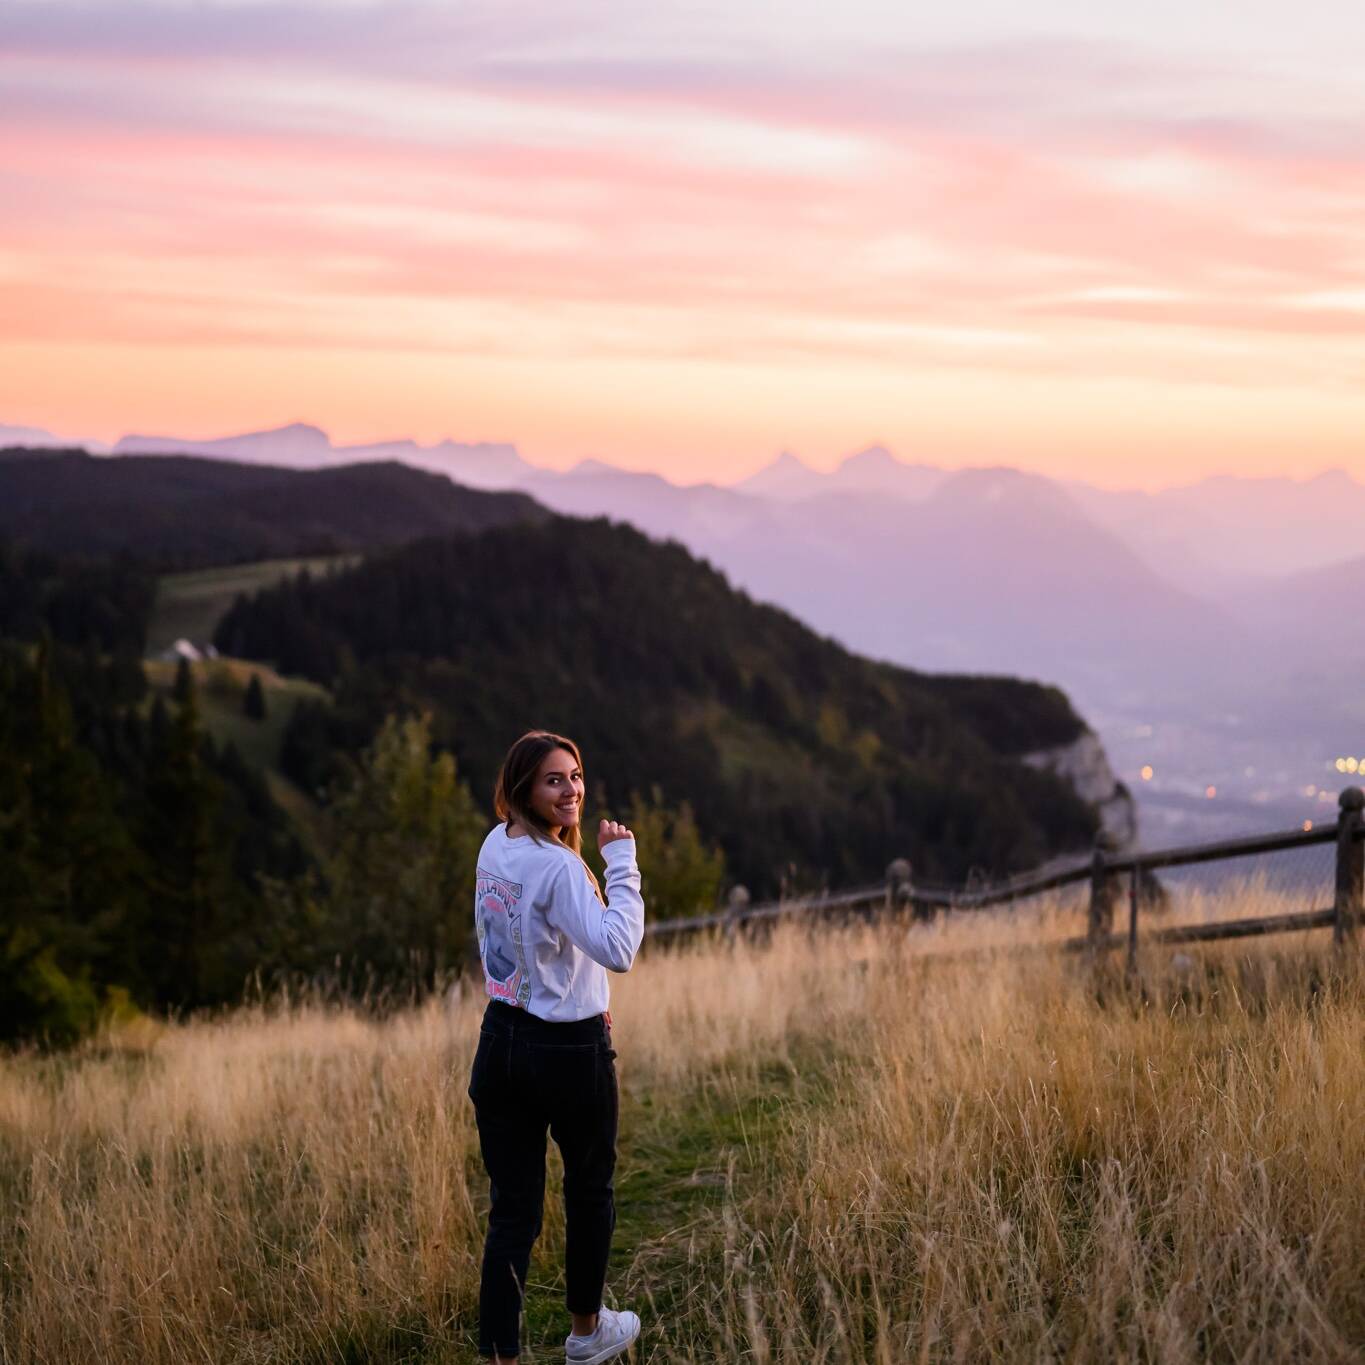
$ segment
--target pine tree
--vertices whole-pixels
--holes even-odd
[[[182,656],[178,662],[173,689],[173,696],[175,701],[183,704],[190,698],[194,690],[194,681],[189,660]]]
[[[155,752],[169,743],[170,727],[170,714],[162,694],[158,692],[155,696],[148,717],[148,737],[150,748]]]
[[[336,773],[338,756],[329,731],[327,706],[304,697],[295,705],[285,726],[280,748],[280,767],[284,774],[309,795],[323,800]]]
[[[197,700],[192,685],[172,715],[159,742],[154,739],[149,762],[143,842],[155,861],[155,873],[138,939],[145,976],[156,1004],[187,1007],[225,997],[235,984],[225,980],[215,953],[230,903],[236,900],[224,851],[216,840],[215,819],[220,799],[219,783],[205,763]]]
[[[372,984],[407,994],[426,990],[464,961],[471,934],[474,863],[486,827],[450,753],[432,753],[429,717],[389,718],[360,761],[354,779],[341,791],[328,812],[320,876],[273,886],[274,907],[294,925],[296,951],[307,952],[300,936],[311,932],[316,938],[311,954],[315,963],[341,961],[353,985]]]
[[[265,693],[258,674],[253,673],[245,692],[243,705],[244,713],[249,719],[259,722],[265,720],[267,713],[267,707]]]
[[[140,657],[134,649],[122,646],[114,650],[108,666],[109,688],[115,700],[121,703],[137,703],[143,699],[147,691],[147,681]]]
[[[141,867],[137,852],[119,817],[113,790],[92,755],[76,742],[69,698],[52,670],[50,642],[43,640],[32,663],[13,653],[0,660],[0,901],[6,912],[0,922],[0,1038],[41,1035],[56,1040],[71,1039],[94,1025],[110,975],[111,960],[125,936],[127,916],[137,891]]]
[[[665,805],[660,788],[653,787],[648,800],[636,793],[624,818],[636,840],[638,861],[642,874],[642,890],[649,919],[662,919],[708,912],[715,906],[725,876],[725,858],[719,849],[704,842],[689,804],[685,802],[675,809]],[[600,876],[604,868],[590,828],[585,831],[585,854]]]

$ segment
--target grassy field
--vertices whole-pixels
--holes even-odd
[[[304,679],[283,677],[267,666],[244,660],[221,658],[200,661],[191,665],[205,727],[221,745],[232,741],[249,764],[269,772],[277,769],[283,733],[294,708],[303,699],[326,699],[327,690]],[[170,699],[178,664],[150,659],[142,664],[151,689]],[[247,717],[244,710],[245,692],[253,674],[260,677],[266,700],[266,717],[261,721]]]
[[[324,557],[272,560],[162,576],[158,582],[158,591],[148,635],[148,654],[156,655],[179,639],[186,638],[201,646],[212,638],[215,627],[239,593],[250,593],[273,585],[305,568],[318,575],[328,568],[358,561],[358,555],[337,555]]]
[[[1173,975],[1166,955],[1143,960],[1143,986],[1057,955],[930,962],[957,931],[780,934],[766,947],[714,944],[646,956],[613,990],[623,1092],[618,1235],[608,1293],[646,1318],[637,1362],[1187,1361],[1345,1361],[1365,1359],[1365,975],[1316,935],[1291,935],[1271,946],[1211,949]],[[60,1058],[22,1054],[0,1061],[0,1361],[49,1362],[470,1362],[484,1189],[464,1087],[482,1002],[468,994],[379,1020],[316,1005],[280,1005],[167,1026],[142,1022]],[[562,1359],[562,1221],[553,1191],[527,1299],[528,1361]]]

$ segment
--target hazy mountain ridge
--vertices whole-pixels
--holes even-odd
[[[201,567],[285,556],[373,549],[445,530],[478,529],[501,522],[542,519],[547,513],[525,494],[468,489],[441,477],[394,462],[360,463],[319,470],[298,470],[192,456],[93,457],[83,452],[12,453],[0,466],[0,536],[57,554],[99,557],[129,554],[161,569]]]
[[[1155,492],[1105,489],[1079,480],[1046,480],[1065,491],[1095,524],[1113,533],[1157,573],[1190,591],[1235,592],[1244,578],[1262,580],[1350,559],[1361,548],[1358,527],[1365,523],[1365,487],[1338,468],[1307,478],[1216,476]],[[971,471],[903,461],[881,444],[857,450],[830,472],[818,471],[787,450],[762,469],[730,485],[678,485],[658,476],[635,475],[597,460],[585,460],[565,475],[530,464],[511,442],[459,442],[448,439],[427,446],[408,438],[354,445],[333,445],[324,429],[301,421],[280,427],[207,440],[130,433],[114,444],[114,454],[190,454],[298,468],[328,468],[359,460],[392,459],[447,476],[470,487],[494,490],[538,489],[538,496],[566,479],[657,478],[662,497],[708,489],[774,502],[792,502],[852,492],[919,502],[931,495],[953,475]],[[97,443],[77,442],[37,428],[0,426],[0,443],[106,449]],[[585,511],[586,492],[573,494],[574,511]],[[590,510],[610,515],[609,506]]]
[[[1298,640],[1310,645],[1327,628],[1335,627],[1340,647],[1357,657],[1365,653],[1365,642],[1355,643],[1355,626],[1365,594],[1365,553],[1348,560],[1291,574],[1224,596],[1225,609],[1246,621],[1256,621],[1280,634],[1282,639]]]
[[[598,472],[537,478],[529,486],[539,501],[559,512],[583,516],[607,514],[661,538],[676,539],[725,570],[736,583],[762,599],[777,603],[856,650],[917,668],[1029,675],[1096,692],[1169,669],[1172,656],[1197,673],[1211,645],[1242,647],[1243,626],[1219,606],[1168,583],[1117,537],[1094,525],[1067,491],[1047,479],[1008,468],[942,472],[932,493],[915,500],[836,485],[824,493],[779,500],[707,484],[679,487],[655,475]]]
[[[1173,572],[1202,571],[1212,576],[1217,590],[1242,577],[1258,581],[1325,566],[1359,553],[1365,521],[1365,487],[1338,468],[1304,479],[1218,476],[1153,493],[1108,491],[1077,483],[1067,485],[1088,514],[1157,562],[1162,556],[1173,558]]]
[[[0,448],[57,449],[82,449],[90,453],[103,455],[110,453],[110,447],[105,443],[93,440],[56,435],[48,430],[29,426],[0,424]]]
[[[811,468],[790,452],[783,451],[772,464],[734,485],[735,491],[784,500],[796,500],[838,492],[871,492],[912,499],[927,497],[951,472],[931,465],[903,463],[882,445],[873,445],[850,455],[832,472],[824,473]]]
[[[183,438],[132,434],[121,437],[111,450],[114,455],[197,455],[246,461],[257,461],[286,467],[310,467],[330,461],[333,451],[329,436],[321,429],[305,423],[293,423],[281,428],[204,441],[186,442]]]
[[[1270,519],[1282,500],[1299,509],[1289,520],[1302,527],[1317,528],[1325,501],[1334,508],[1330,524],[1354,535],[1356,497],[1365,523],[1365,490],[1338,471],[1309,481],[1219,479],[1159,494],[1113,493],[1002,467],[951,471],[900,462],[882,446],[868,447],[825,475],[787,454],[737,486],[677,485],[657,474],[629,472],[587,460],[565,474],[534,468],[506,443],[420,445],[407,441],[334,448],[321,428],[299,424],[195,445],[169,437],[125,437],[120,448],[147,445],[225,452],[253,468],[276,453],[339,478],[353,456],[382,456],[435,471],[469,487],[520,489],[554,511],[581,516],[608,515],[683,544],[720,565],[745,588],[790,608],[853,647],[915,666],[971,671],[1025,672],[1087,689],[1083,695],[1175,667],[1185,681],[1205,678],[1210,660],[1254,658],[1256,588],[1245,573],[1211,565],[1213,553],[1162,527],[1166,512],[1190,526],[1200,524],[1209,498],[1222,498],[1235,514]],[[349,534],[338,549],[397,541],[401,526],[388,535]],[[102,544],[109,529],[77,514],[71,530]],[[415,504],[408,535],[433,531],[429,508]],[[1265,538],[1255,526],[1239,538],[1257,544]]]
[[[803,501],[788,510],[780,539],[751,545],[742,577],[764,595],[784,601],[821,629],[830,630],[865,652],[926,668],[1021,673],[1073,685],[1144,675],[1176,654],[1192,655],[1210,635],[1235,636],[1232,618],[1155,576],[1122,542],[1093,525],[1056,484],[1014,471],[965,471],[948,477],[930,497],[916,504],[855,497]],[[861,607],[848,596],[852,585],[865,586]]]
[[[297,421],[278,428],[207,440],[196,441],[167,436],[127,435],[118,440],[112,450],[113,455],[194,455],[296,469],[334,468],[357,462],[399,461],[410,466],[445,475],[466,486],[497,491],[513,489],[538,472],[509,443],[491,442],[464,443],[445,440],[426,447],[407,437],[384,442],[334,446],[325,430]]]

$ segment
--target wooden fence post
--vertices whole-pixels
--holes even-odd
[[[1365,879],[1365,845],[1358,836],[1362,825],[1362,810],[1365,806],[1365,792],[1353,785],[1344,789],[1339,795],[1333,935],[1335,946],[1342,947],[1354,940],[1362,918],[1362,884]]]
[[[1112,934],[1115,908],[1115,889],[1107,867],[1108,855],[1113,843],[1105,831],[1101,831],[1096,840],[1092,861],[1088,923],[1089,951],[1097,954]]]
[[[888,919],[897,911],[908,906],[910,902],[911,864],[907,859],[897,858],[888,865],[886,873],[885,911]]]
[[[1130,872],[1129,895],[1129,915],[1127,961],[1127,971],[1131,977],[1137,973],[1138,928],[1140,872],[1140,865],[1135,861]]]
[[[725,933],[727,939],[734,939],[744,913],[749,907],[751,900],[750,892],[742,885],[736,885],[730,891],[727,898]]]

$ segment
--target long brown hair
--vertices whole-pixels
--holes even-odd
[[[532,809],[528,797],[544,757],[556,750],[568,751],[581,774],[583,770],[581,754],[576,744],[566,737],[544,730],[532,730],[524,734],[512,744],[505,757],[495,785],[494,808],[496,817],[505,822],[516,821],[534,840],[554,839],[549,827]],[[582,862],[600,900],[602,896],[599,882],[582,857],[582,814],[580,806],[580,820],[573,825],[561,827],[557,841],[570,849]]]

